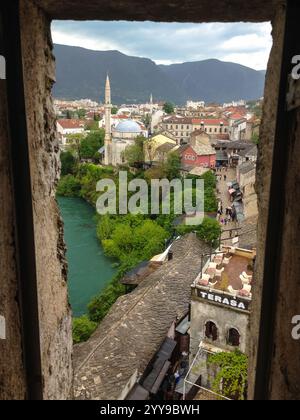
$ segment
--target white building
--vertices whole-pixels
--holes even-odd
[[[61,119],[57,121],[57,130],[59,138],[60,145],[63,147],[67,146],[68,140],[68,135],[77,134],[83,134],[84,130],[85,122],[81,120],[75,119]]]
[[[223,104],[223,108],[232,107],[237,107],[242,106],[242,107],[246,105],[246,101],[241,99],[242,100],[237,101],[233,101],[229,103],[225,103]]]
[[[129,146],[133,145],[135,140],[137,136],[142,136],[147,137],[148,133],[136,122],[132,120],[128,119],[121,122],[112,130],[111,158],[110,165],[117,166],[127,162],[124,155],[125,149]]]
[[[203,101],[191,101],[191,100],[186,102],[186,108],[190,108],[194,109],[203,108],[205,107],[205,102]]]

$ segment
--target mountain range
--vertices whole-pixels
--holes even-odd
[[[89,98],[98,102],[104,102],[104,88],[106,73],[110,76],[112,96],[112,102],[117,105],[125,103],[139,103],[148,102],[151,92],[155,101],[170,101],[178,105],[182,105],[188,100],[203,100],[207,102],[215,102],[222,103],[240,99],[251,100],[259,99],[263,94],[265,71],[257,71],[251,68],[234,63],[226,62],[215,59],[167,65],[158,65],[153,61],[147,58],[129,56],[117,51],[94,51],[78,47],[59,45],[55,44],[54,49],[56,60],[56,83],[53,89],[54,98],[71,100]]]

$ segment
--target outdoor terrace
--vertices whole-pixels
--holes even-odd
[[[240,297],[250,299],[252,298],[253,274],[253,267],[254,259],[256,254],[254,250],[249,251],[239,248],[222,246],[221,249],[216,251],[210,255],[207,261],[203,266],[200,273],[195,280],[194,287],[211,291],[225,293],[235,297]]]

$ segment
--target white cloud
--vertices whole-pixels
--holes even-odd
[[[53,42],[57,44],[82,47],[88,49],[97,51],[116,50],[120,50],[126,54],[130,53],[120,45],[111,40],[93,38],[89,36],[85,36],[81,34],[71,33],[55,30],[53,30],[52,33]]]
[[[259,34],[247,34],[249,35],[244,35],[233,37],[226,41],[222,43],[221,48],[222,49],[226,51],[251,51],[264,50],[266,46],[263,42],[264,41],[263,37],[258,35]]]
[[[236,63],[258,70],[265,70],[267,65],[269,55],[268,51],[264,51],[262,52],[240,53],[233,53],[226,55],[222,56],[221,59],[223,61],[227,61]]]

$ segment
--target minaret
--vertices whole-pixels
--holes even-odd
[[[152,135],[154,130],[153,123],[153,96],[151,92],[150,99],[150,134]]]
[[[153,111],[153,97],[151,92],[150,99],[150,112],[152,115]]]
[[[104,141],[105,151],[105,164],[109,166],[112,162],[112,150],[111,131],[111,106],[112,108],[111,101],[111,92],[109,76],[107,75],[105,87],[105,107],[104,105],[105,111],[105,137]]]

